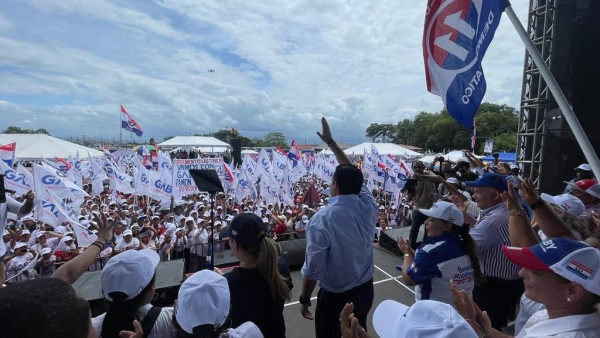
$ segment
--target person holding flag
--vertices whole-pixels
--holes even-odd
[[[19,218],[28,214],[33,210],[35,195],[33,191],[29,191],[24,196],[25,199],[23,203],[18,202],[9,196],[0,196],[0,233],[4,233],[8,212],[15,213]],[[0,285],[4,284],[5,276],[5,268],[4,263],[0,260]],[[0,258],[6,253],[6,248],[4,242],[0,240]],[[6,194],[3,190],[0,194]]]

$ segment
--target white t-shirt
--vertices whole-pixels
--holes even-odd
[[[31,261],[34,257],[32,253],[28,252],[20,256],[16,256],[10,260],[7,264],[5,269],[6,271],[6,280],[14,276],[27,266]]]
[[[139,240],[137,238],[133,237],[129,243],[125,242],[125,240],[123,240],[116,245],[115,247],[115,251],[120,252],[131,249],[135,249],[134,250],[138,248],[140,244]]]
[[[7,202],[0,204],[0,234],[4,233],[7,217],[7,213],[9,212],[17,214],[17,217],[25,216],[19,212],[22,204],[18,202],[9,196],[6,196]],[[6,248],[3,241],[0,241],[0,258],[6,253]]]
[[[517,338],[550,337],[575,338],[600,338],[600,316],[598,312],[584,315],[576,315],[563,317],[552,319],[548,318],[547,310],[542,310],[535,313],[527,322],[521,331],[516,337]]]
[[[175,337],[175,331],[172,324],[173,308],[171,307],[163,307],[148,337],[149,338],[166,338]],[[105,313],[93,318],[92,319],[92,324],[98,337],[101,338],[103,321],[106,314]],[[136,312],[136,316],[141,324],[141,322],[151,308],[152,304],[146,304],[138,309]]]

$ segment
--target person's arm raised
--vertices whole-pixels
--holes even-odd
[[[104,247],[108,240],[112,238],[114,225],[118,220],[118,214],[113,214],[114,220],[109,222],[104,214],[100,213],[101,214],[93,214],[95,220],[99,226],[98,239],[93,243],[81,254],[65,263],[52,274],[52,278],[60,279],[70,284],[74,283],[89,267],[93,263]]]
[[[323,142],[327,144],[336,157],[337,160],[340,165],[345,164],[352,164],[352,162],[349,158],[337,144],[332,137],[330,129],[327,121],[323,116],[321,120],[322,126],[322,132],[316,132]]]

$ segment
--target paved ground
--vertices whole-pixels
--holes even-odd
[[[414,292],[412,287],[405,286],[399,276],[399,271],[395,269],[396,264],[401,263],[402,258],[374,244],[374,260],[375,264],[374,279],[374,283],[375,297],[372,309],[368,319],[368,330],[373,337],[378,337],[374,332],[372,328],[372,314],[374,310],[383,300],[392,299],[399,301],[405,304],[414,304]],[[306,338],[315,337],[313,321],[307,320],[302,317],[299,311],[300,306],[297,302],[301,292],[301,282],[302,278],[299,270],[292,271],[293,281],[295,285],[293,292],[292,301],[285,305],[284,314],[288,338]],[[314,306],[316,302],[317,289],[313,294],[313,305],[311,309],[314,315]]]

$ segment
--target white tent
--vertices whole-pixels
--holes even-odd
[[[363,155],[365,150],[370,154],[372,144],[377,150],[380,155],[388,155],[399,156],[399,155],[406,156],[418,156],[423,155],[419,153],[402,147],[392,143],[364,143],[345,149],[344,153],[348,155]]]
[[[190,147],[193,147],[198,150],[204,153],[222,153],[226,151],[232,147],[228,144],[213,137],[195,136],[177,136],[166,141],[158,144],[162,148]]]
[[[52,159],[56,157],[67,158],[71,156],[75,157],[78,152],[81,158],[87,158],[88,154],[93,157],[103,156],[101,151],[83,146],[51,136],[43,134],[0,134],[0,145],[16,142],[16,151],[15,156],[17,160],[24,161],[41,160],[41,158]]]
[[[241,153],[242,155],[247,154],[257,154],[259,153],[251,149],[244,149],[246,150],[242,150]]]

